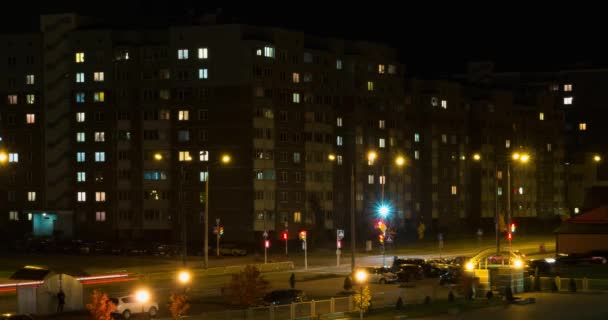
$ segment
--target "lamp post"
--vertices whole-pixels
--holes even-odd
[[[208,262],[209,230],[209,199],[210,201],[209,192],[210,171],[210,167],[211,166],[207,165],[206,170],[207,173],[205,181],[205,199],[204,222],[204,268],[207,269],[208,267]],[[231,163],[231,156],[227,154],[223,154],[220,159],[219,163],[226,164]],[[219,247],[216,253],[219,254]],[[219,234],[219,228],[218,230],[218,236]],[[218,241],[219,244],[219,238]]]
[[[360,296],[359,303],[360,315],[360,319],[363,319],[363,292],[365,281],[366,281],[368,276],[367,272],[363,270],[360,270],[355,273],[355,278],[360,287]]]
[[[494,196],[495,201],[494,214],[495,235],[496,253],[498,256],[500,252],[500,228],[498,210],[498,165],[495,157],[494,166]],[[482,159],[481,154],[475,153],[472,158],[476,162],[480,162]]]
[[[511,181],[511,164],[510,160],[507,164],[507,176],[508,194],[507,203],[508,213],[507,226],[510,226],[512,222],[512,213],[511,194],[512,190]],[[523,153],[515,152],[511,155],[511,158],[514,162],[518,162],[522,164],[528,163],[530,159],[530,155],[527,153]],[[512,237],[509,237],[509,248],[510,256],[512,253]]]

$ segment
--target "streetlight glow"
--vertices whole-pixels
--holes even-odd
[[[470,261],[466,263],[465,268],[468,271],[473,271],[475,267],[475,264],[471,261]]]
[[[481,155],[479,153],[475,153],[473,156],[473,160],[476,161],[480,161],[481,159]]]
[[[515,160],[519,160],[520,156],[520,154],[516,152],[512,154],[512,159]]]
[[[397,166],[401,166],[405,165],[405,161],[406,162],[404,157],[403,156],[399,156],[395,159],[395,163]]]
[[[191,281],[191,276],[190,272],[186,271],[180,271],[178,275],[178,279],[180,283],[185,284]]]
[[[377,155],[375,151],[369,151],[367,155],[367,157],[370,163],[373,163],[374,161],[377,157]]]
[[[222,163],[226,164],[231,162],[231,158],[230,155],[226,154],[224,154],[223,156],[222,154],[221,161]]]
[[[135,296],[138,302],[142,303],[146,303],[150,298],[150,295],[148,291],[146,290],[140,290],[136,292]]]
[[[597,163],[597,162],[601,162],[601,160],[602,160],[600,155],[598,154],[596,154],[595,156],[594,154],[593,161]],[[0,163],[2,161],[1,157],[0,159]]]
[[[162,154],[160,153],[155,153],[154,155],[154,159],[157,161],[161,161],[163,158]]]
[[[8,157],[6,152],[0,152],[0,163],[4,163],[7,162]]]
[[[522,154],[520,157],[520,162],[525,163],[529,161],[530,157],[528,154]]]
[[[335,161],[336,157],[335,154],[329,154],[328,156],[328,160],[331,161]]]
[[[518,258],[513,261],[513,267],[517,269],[519,269],[523,268],[523,261],[520,259]]]
[[[358,270],[355,275],[355,278],[358,283],[362,283],[365,282],[368,276],[367,272],[363,270]]]

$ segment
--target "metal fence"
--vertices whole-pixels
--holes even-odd
[[[333,298],[326,300],[314,300],[286,305],[261,307],[239,310],[229,310],[218,312],[205,313],[200,315],[186,317],[183,319],[194,320],[277,320],[316,319],[320,319],[324,315],[336,313],[353,311],[352,297],[345,297]]]
[[[541,291],[551,291],[555,290],[560,291],[569,291],[574,289],[577,291],[585,291],[589,292],[598,291],[604,291],[608,290],[608,279],[599,279],[577,278],[549,277],[540,277],[539,282]],[[535,280],[534,276],[530,276],[530,282],[533,286]]]

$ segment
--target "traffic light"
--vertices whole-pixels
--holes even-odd
[[[337,247],[338,249],[342,248],[342,245],[341,240],[337,240]]]
[[[384,242],[384,236],[383,234],[379,234],[378,237],[380,244],[383,244]]]
[[[224,232],[224,228],[225,227],[221,226],[219,228],[219,235],[222,236],[223,236]]]
[[[385,223],[381,220],[378,220],[376,224],[376,228],[380,230],[380,231],[384,233],[385,232],[387,228]]]
[[[301,232],[300,230],[299,236],[301,240],[306,241],[306,233],[308,233],[304,230],[302,230]]]
[[[282,239],[285,241],[289,240],[288,239],[288,233],[287,231],[283,231],[282,235]]]
[[[512,232],[508,232],[507,234],[507,238],[510,242],[511,241],[513,237],[512,236]]]
[[[270,240],[265,240],[265,248],[269,248],[270,246]]]
[[[515,223],[511,223],[509,227],[509,229],[511,233],[515,233],[516,229],[516,227]]]

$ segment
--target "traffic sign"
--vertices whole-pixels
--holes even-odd
[[[337,236],[338,240],[342,240],[344,237],[344,230],[342,229],[337,229]]]
[[[268,232],[266,231],[264,231],[263,236],[265,238],[269,237],[268,236]]]

